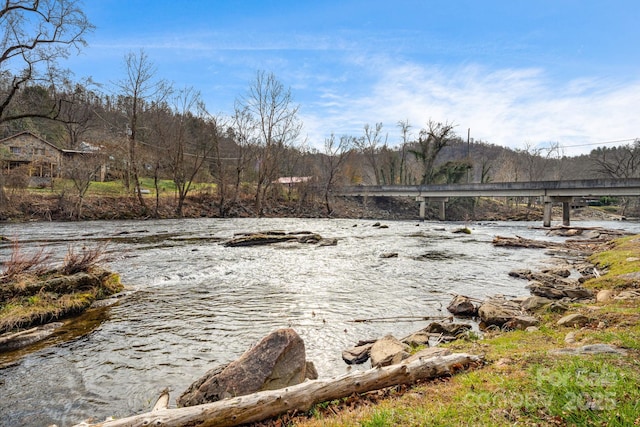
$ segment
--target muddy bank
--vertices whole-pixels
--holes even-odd
[[[410,220],[419,219],[419,206],[412,198],[386,197],[366,198],[358,197],[345,197],[335,198],[332,205],[333,212],[328,215],[324,202],[318,198],[309,197],[303,201],[284,199],[270,202],[265,206],[262,216],[266,217],[378,219],[387,220]],[[177,218],[174,200],[170,197],[162,197],[156,210],[154,198],[148,198],[147,209],[143,209],[134,197],[88,197],[83,205],[82,220],[115,220],[159,218],[157,219]],[[454,221],[485,220],[490,221],[534,221],[541,220],[543,215],[542,207],[507,204],[491,199],[479,199],[461,198],[452,200],[447,205],[447,220]],[[24,195],[16,196],[11,206],[0,209],[0,221],[68,221],[79,219],[74,215],[73,206],[56,195]],[[256,217],[253,200],[243,199],[221,211],[219,199],[213,194],[194,194],[186,199],[181,218],[239,218]],[[617,219],[621,217],[591,208],[585,207],[571,213],[575,219],[593,219],[600,220]],[[427,206],[426,220],[435,220],[439,219],[439,213],[435,206]]]

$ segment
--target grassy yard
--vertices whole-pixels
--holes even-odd
[[[125,196],[127,191],[122,181],[108,181],[106,182],[92,181],[87,192],[87,196]],[[54,182],[53,191],[51,187],[43,188],[29,188],[30,193],[52,194],[52,192],[59,193],[65,190],[74,192],[72,180],[58,178]],[[158,184],[158,189],[161,196],[173,196],[176,192],[176,184],[171,180],[160,180]],[[155,196],[156,190],[153,178],[142,178],[140,181],[141,187],[145,192],[145,197]],[[212,183],[194,183],[191,188],[190,192],[201,191],[216,191],[216,185]]]

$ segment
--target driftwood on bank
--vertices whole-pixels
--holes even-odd
[[[208,426],[227,427],[264,420],[293,410],[308,411],[315,404],[345,397],[355,393],[362,393],[402,384],[411,384],[419,380],[430,379],[447,375],[481,361],[479,357],[467,354],[452,354],[452,355],[420,359],[407,364],[400,364],[348,374],[337,378],[313,380],[283,389],[266,391],[196,406],[171,409],[157,409],[151,412],[117,420],[112,420],[90,425],[96,427],[129,427],[161,425],[165,427],[177,427],[181,426],[202,427]]]

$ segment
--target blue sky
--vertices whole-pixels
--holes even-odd
[[[415,135],[430,120],[455,122],[457,133],[465,138],[470,127],[472,138],[515,148],[559,143],[568,155],[587,152],[601,143],[631,140],[640,136],[640,3],[636,0],[425,1],[335,0],[316,1],[222,0],[85,0],[84,10],[97,30],[88,38],[89,46],[66,63],[78,79],[90,76],[107,90],[124,75],[123,58],[129,52],[144,49],[157,68],[157,76],[173,82],[178,88],[190,86],[200,90],[210,112],[227,116],[232,112],[235,99],[244,95],[260,69],[272,73],[291,90],[300,111],[309,145],[319,148],[330,134],[360,136],[364,125],[382,122],[391,146],[401,140],[397,122],[408,119]]]

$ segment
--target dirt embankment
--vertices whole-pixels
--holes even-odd
[[[141,219],[182,217],[186,218],[257,217],[252,199],[241,199],[237,203],[220,208],[220,200],[214,195],[206,193],[190,195],[186,200],[181,215],[176,212],[174,199],[170,197],[162,197],[157,205],[154,197],[146,197],[146,207],[142,207],[135,197],[89,197],[84,200],[80,219],[77,215],[77,205],[70,200],[54,195],[22,195],[14,197],[8,206],[0,207],[0,221],[45,221]],[[419,220],[419,205],[412,198],[384,197],[369,198],[355,197],[342,197],[332,200],[332,211],[329,215],[323,199],[311,197],[303,201],[282,199],[269,201],[260,216],[268,217],[331,218],[360,218],[390,220]],[[461,198],[451,200],[447,205],[446,218],[451,221],[512,221],[542,220],[542,206],[532,206],[509,204],[490,199],[482,199]],[[610,214],[591,208],[583,208],[573,212],[571,217],[583,219],[619,219],[619,216]],[[427,205],[426,220],[435,220],[439,218],[438,205]],[[562,214],[558,211],[556,217]]]

